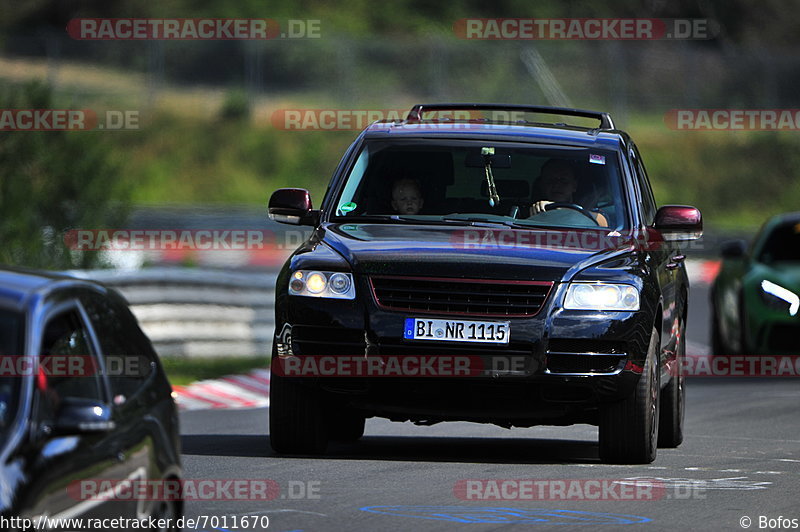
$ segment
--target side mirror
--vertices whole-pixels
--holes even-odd
[[[747,242],[744,240],[739,239],[722,242],[720,246],[720,253],[722,258],[727,259],[740,259],[745,257],[747,253]]]
[[[108,405],[97,400],[74,398],[65,398],[60,407],[53,429],[54,435],[74,435],[90,433],[108,432],[115,428],[115,423],[111,419],[111,410]]]
[[[699,239],[703,233],[703,225],[701,212],[696,208],[691,206],[671,205],[667,205],[662,207],[657,211],[655,219],[654,228],[660,232],[665,241],[687,241]]]
[[[305,225],[316,226],[319,221],[320,212],[312,210],[312,204],[310,194],[307,190],[296,188],[283,188],[275,191],[270,198],[268,205],[268,212],[269,218],[277,222],[295,225]]]

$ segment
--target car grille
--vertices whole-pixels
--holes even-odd
[[[291,330],[292,346],[294,355],[306,355],[351,356],[365,353],[366,344],[363,331],[335,327],[295,325]]]
[[[585,353],[622,354],[626,354],[627,350],[624,342],[584,339],[551,339],[548,344],[548,350],[552,353]]]
[[[548,358],[547,368],[549,373],[610,373],[618,369],[619,363],[626,357],[614,355],[591,355],[569,354],[550,354]]]
[[[377,304],[384,309],[427,313],[473,315],[478,316],[503,316],[516,317],[533,316],[541,309],[552,287],[553,282],[445,278],[401,277],[376,276],[369,278]]]
[[[627,345],[623,342],[586,339],[551,339],[548,344],[547,369],[548,373],[579,373],[584,374],[613,373],[619,369],[622,361],[627,358]]]

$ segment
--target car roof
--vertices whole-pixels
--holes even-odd
[[[18,268],[2,267],[0,271],[0,303],[17,307],[25,306],[25,302],[37,295],[42,295],[52,290],[65,287],[83,287],[103,290],[102,285],[55,272],[50,272]]]
[[[477,140],[515,141],[614,149],[629,141],[629,136],[623,131],[614,128],[613,122],[607,113],[577,109],[501,104],[419,104],[413,107],[406,120],[379,120],[366,128],[363,133],[365,139],[426,139],[439,138]],[[548,116],[575,116],[599,120],[599,128],[583,127],[562,122],[494,121],[485,118],[475,119],[423,119],[422,110],[426,112],[463,110],[468,111],[504,111],[541,114]]]
[[[481,140],[494,139],[501,141],[539,142],[549,144],[567,144],[579,146],[613,149],[618,148],[621,142],[627,139],[625,132],[610,130],[594,133],[589,130],[568,127],[529,126],[490,124],[478,124],[460,121],[449,123],[427,124],[410,124],[406,121],[400,122],[379,121],[369,126],[365,132],[365,138],[455,138],[469,140]]]

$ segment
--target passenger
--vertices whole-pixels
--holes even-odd
[[[407,215],[414,215],[419,213],[423,206],[424,200],[421,192],[421,188],[417,180],[409,178],[401,178],[394,182],[392,189],[392,197],[391,206],[398,214]]]
[[[552,203],[568,203],[582,206],[574,200],[574,195],[577,190],[577,179],[572,165],[564,159],[550,159],[542,166],[540,174],[536,184],[547,199],[538,201],[532,204],[530,216],[534,216],[545,211],[545,207]],[[589,211],[593,218],[599,226],[608,227],[608,222],[604,215],[593,211]]]

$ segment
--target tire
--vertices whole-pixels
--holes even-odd
[[[354,442],[360,439],[364,435],[365,425],[365,417],[359,413],[346,410],[338,413],[334,413],[330,416],[329,431],[330,440],[342,442]]]
[[[712,296],[711,307],[711,352],[712,356],[717,356],[721,357],[728,356],[730,352],[721,334],[719,323],[719,319],[716,302]]]
[[[151,516],[156,523],[161,522],[170,526],[164,527],[156,527],[149,529],[153,532],[179,532],[177,525],[177,520],[181,517],[177,501],[171,500],[164,500],[160,501],[155,501]]]
[[[685,355],[685,318],[680,329],[681,338],[677,346],[676,369],[669,382],[661,392],[661,397],[659,414],[658,447],[667,448],[676,448],[683,442],[683,430],[685,414],[685,378],[683,372],[683,363]]]
[[[627,464],[644,464],[652,462],[656,459],[659,427],[660,365],[658,360],[659,342],[658,331],[654,328],[651,334],[644,370],[633,394],[622,401],[605,405],[600,409],[599,438],[600,459],[606,463]]]
[[[744,294],[742,293],[739,298],[739,351],[735,354],[740,355],[749,355],[753,354],[749,346],[748,338],[749,340],[747,317],[747,313],[744,301]]]
[[[328,433],[322,392],[316,388],[293,382],[294,378],[281,376],[275,370],[277,355],[273,352],[272,372],[270,378],[270,399],[269,418],[270,444],[275,452],[283,454],[324,454],[328,443]]]

